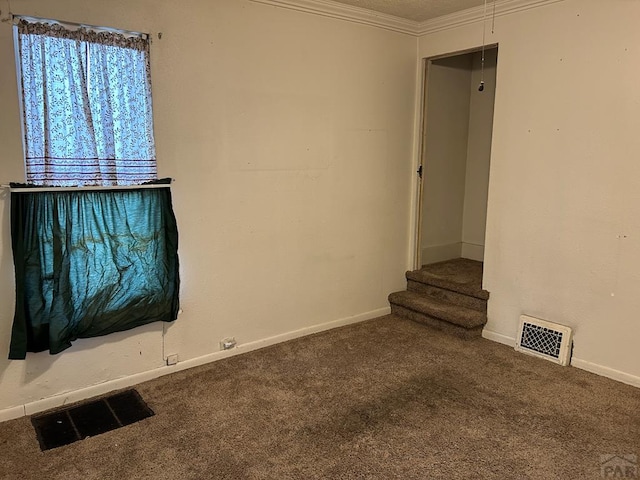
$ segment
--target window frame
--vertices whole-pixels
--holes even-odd
[[[123,29],[39,17],[20,15],[12,15],[14,47],[14,57],[16,68],[16,76],[21,128],[24,177],[27,183],[29,176],[27,160],[28,145],[27,138],[26,112],[24,102],[24,87],[20,45],[18,24],[21,21],[51,25],[58,25],[69,31],[76,31],[82,29],[95,33],[111,33],[123,36],[127,38],[139,38],[147,42],[146,59],[149,79],[149,93],[148,100],[150,104],[150,116],[151,124],[149,128],[153,142],[153,160],[155,175],[137,183],[119,183],[117,177],[112,185],[104,185],[108,180],[101,179],[99,185],[80,182],[76,185],[68,185],[63,188],[85,188],[89,187],[104,188],[120,188],[128,186],[134,187],[143,183],[158,181],[157,166],[157,154],[155,150],[155,140],[153,106],[153,98],[151,84],[151,34]],[[91,83],[90,71],[91,67],[89,60],[90,56],[88,44],[92,42],[88,40],[85,53],[86,63],[85,74],[87,81],[87,91]],[[54,185],[38,184],[28,184],[41,188],[61,188]]]

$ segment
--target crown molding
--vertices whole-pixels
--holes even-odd
[[[425,35],[466,25],[483,21],[484,17],[484,6],[479,6],[439,17],[420,23],[416,35]],[[498,17],[515,13],[560,2],[565,0],[496,0],[495,5],[495,16]],[[488,2],[486,14],[489,19],[493,16],[493,2]]]
[[[439,17],[423,22],[417,22],[390,15],[339,3],[331,0],[249,0],[255,3],[264,4],[352,22],[367,25],[414,36],[421,36],[482,21],[484,17],[484,6],[475,7]],[[565,0],[495,0],[495,17],[507,15],[560,2]],[[493,16],[493,1],[489,0],[489,4],[487,8],[487,17]]]
[[[259,3],[329,17],[372,26],[410,35],[417,35],[421,24],[417,22],[366,9],[343,4],[329,0],[249,0],[255,3]]]

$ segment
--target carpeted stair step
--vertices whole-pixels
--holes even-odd
[[[406,272],[406,276],[407,280],[462,294],[486,301],[489,297],[489,292],[482,289],[482,262],[481,262],[461,258],[428,265],[419,270]]]
[[[476,310],[447,302],[436,298],[411,291],[403,291],[390,294],[389,299],[392,313],[397,315],[456,335],[464,338],[468,338],[480,336],[487,319],[485,314]]]
[[[407,290],[429,296],[447,302],[475,310],[487,314],[487,300],[481,299],[474,296],[470,296],[465,294],[431,285],[412,280],[408,278],[407,281]]]

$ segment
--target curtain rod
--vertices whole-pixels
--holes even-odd
[[[78,192],[83,191],[99,191],[122,190],[148,189],[161,188],[170,188],[172,184],[168,183],[163,184],[131,185],[109,186],[99,186],[77,187],[57,187],[53,186],[47,187],[12,187],[8,184],[1,184],[0,188],[8,189],[12,192],[19,193],[54,192],[63,192],[74,191]]]
[[[83,28],[92,30],[96,32],[105,32],[122,34],[126,36],[139,37],[145,39],[150,39],[151,35],[147,33],[130,31],[116,28],[98,26],[61,20],[49,19],[24,15],[11,14],[13,24],[16,25],[22,19],[29,22],[41,22],[58,24],[69,29],[74,29]]]

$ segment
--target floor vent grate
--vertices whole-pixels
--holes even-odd
[[[40,446],[43,451],[69,444],[74,442],[131,424],[154,415],[154,413],[142,399],[136,390],[132,389],[103,398],[75,406],[32,417],[32,423],[35,429]]]
[[[572,334],[571,328],[525,315],[520,316],[520,325],[517,339],[516,350],[550,360],[561,365],[568,365],[570,361]]]

